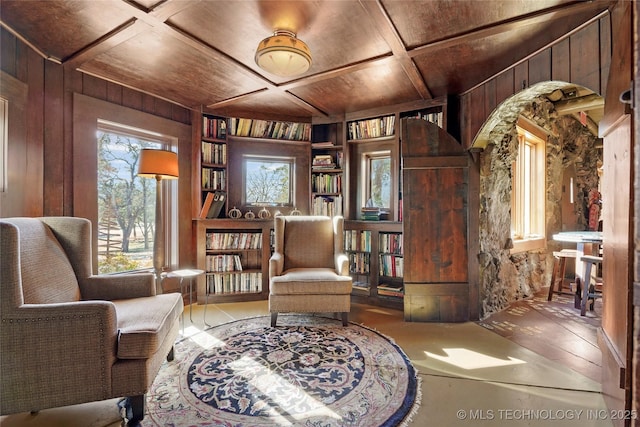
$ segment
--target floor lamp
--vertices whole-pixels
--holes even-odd
[[[161,284],[162,280],[161,274],[165,263],[165,246],[162,195],[162,188],[161,183],[162,179],[177,179],[179,175],[178,168],[178,159],[177,154],[171,151],[152,149],[143,149],[140,151],[138,175],[147,178],[156,178],[156,189],[155,223],[153,255],[153,264],[156,277],[156,290],[157,294],[162,294],[162,288]]]

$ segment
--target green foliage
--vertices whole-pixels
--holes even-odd
[[[140,268],[140,263],[127,257],[124,253],[120,252],[116,252],[108,255],[103,259],[99,262],[99,273],[101,274],[119,272],[133,270]]]

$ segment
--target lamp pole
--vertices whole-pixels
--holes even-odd
[[[153,260],[153,264],[156,277],[156,294],[163,294],[162,283],[162,272],[165,260],[164,226],[163,216],[162,195],[162,175],[156,175],[156,194],[155,217],[154,239]]]

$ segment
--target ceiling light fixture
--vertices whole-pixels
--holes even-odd
[[[312,61],[311,53],[307,45],[301,40],[297,39],[294,32],[286,30],[276,30],[273,35],[264,39],[259,44],[255,56],[255,60],[258,66],[264,70],[274,75],[282,77],[292,77],[300,75],[304,73],[310,68]]]

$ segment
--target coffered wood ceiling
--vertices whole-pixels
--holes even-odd
[[[303,120],[320,120],[387,105],[408,103],[462,93],[548,45],[597,16],[611,5],[611,1],[527,0],[437,0],[417,1],[367,0],[265,1],[182,0],[1,0],[0,5],[0,23],[48,59],[70,68],[162,98],[191,109],[212,111],[229,116],[248,117],[276,117]],[[300,78],[284,79],[264,73],[254,62],[255,48],[262,39],[272,34],[275,29],[290,29],[309,45],[313,56],[312,68]]]

